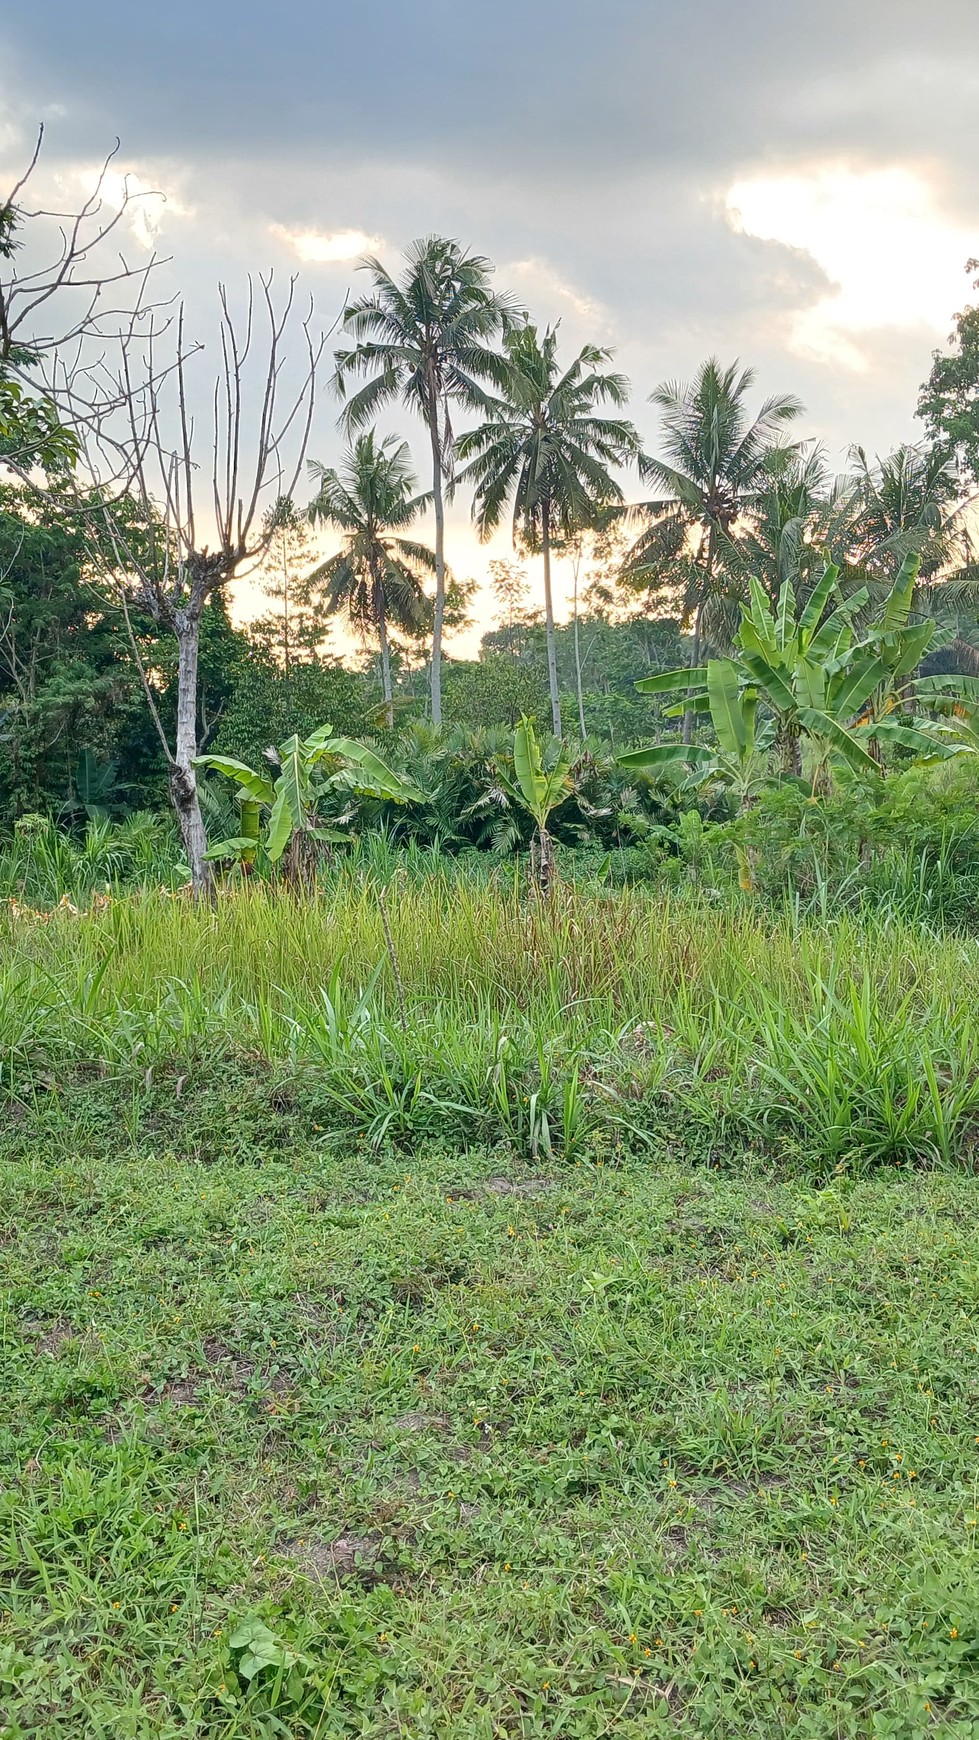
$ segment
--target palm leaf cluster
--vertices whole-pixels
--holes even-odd
[[[342,546],[313,572],[309,582],[323,587],[325,607],[330,614],[342,614],[355,629],[368,634],[376,632],[380,641],[384,696],[389,712],[393,703],[389,639],[391,627],[409,635],[425,626],[430,612],[423,583],[435,570],[434,554],[426,545],[400,535],[420,516],[428,498],[418,494],[407,445],[390,436],[379,441],[372,430],[358,437],[339,471],[312,462],[310,470],[320,486],[308,510],[311,520],[333,526],[344,534]]]

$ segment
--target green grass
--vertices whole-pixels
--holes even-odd
[[[5,1740],[74,1736],[574,1736],[958,1736],[979,1733],[979,1452],[973,1180],[950,1174],[876,1176],[817,1188],[758,1167],[737,1178],[669,1162],[528,1167],[511,1153],[333,1154],[282,1091],[244,1079],[134,1098],[101,1081],[50,1096],[3,1134],[4,1245],[0,1681]],[[257,1620],[259,1653],[241,1646]]]
[[[244,894],[207,913],[161,897],[118,901],[89,917],[7,918],[0,946],[2,1372],[0,1383],[0,1727],[3,1740],[264,1740],[356,1735],[426,1740],[777,1736],[824,1740],[979,1736],[979,1259],[975,1256],[976,944],[886,920],[816,925],[647,892],[562,888],[551,906],[439,876],[386,891],[400,991],[372,882],[344,880],[315,905]]]
[[[499,889],[434,875],[427,883],[389,886],[386,898],[400,987],[388,954],[376,884],[347,878],[311,905],[260,890],[225,898],[215,914],[158,895],[119,900],[90,917],[6,918],[0,940],[0,1080],[26,1097],[79,1070],[109,1075],[135,1092],[162,1072],[187,1083],[245,1062],[295,1085],[318,1104],[322,1129],[341,1141],[399,1145],[407,1154],[434,1138],[466,1148],[506,1141],[522,1154],[579,1158],[674,1150],[741,1163],[742,1153],[795,1155],[817,1176],[880,1164],[972,1164],[979,1122],[979,943],[887,919],[814,923],[647,891],[561,887],[549,906]]]

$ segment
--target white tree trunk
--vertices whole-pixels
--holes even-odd
[[[175,626],[178,643],[178,668],[175,753],[169,769],[170,791],[190,872],[194,898],[213,897],[213,878],[210,865],[205,858],[207,843],[193,763],[197,753],[197,714],[200,613],[191,611],[180,611]]]
[[[376,615],[381,658],[383,696],[386,704],[386,714],[388,729],[393,729],[394,725],[393,690],[389,641],[387,632],[386,611],[382,593],[377,598]]]
[[[574,625],[574,650],[576,681],[576,691],[581,738],[584,742],[587,732],[583,701],[582,674],[580,650],[578,597],[578,589],[580,556],[575,560],[574,573],[573,621]]]
[[[548,679],[552,718],[552,731],[557,738],[563,736],[557,673],[555,633],[551,581],[550,556],[549,510],[546,505],[542,521],[543,568]]]
[[[437,424],[437,406],[432,406],[430,428],[433,459],[433,502],[435,521],[435,543],[436,589],[434,613],[430,683],[432,721],[436,726],[442,723],[442,702],[441,679],[442,641],[445,600],[444,513],[442,457]]]

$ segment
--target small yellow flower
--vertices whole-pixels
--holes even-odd
[[[959,1636],[957,1627],[952,1627],[949,1631],[950,1638],[955,1639]]]

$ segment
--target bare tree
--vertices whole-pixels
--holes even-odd
[[[293,494],[303,469],[312,416],[316,375],[326,336],[312,333],[312,306],[302,317],[295,315],[295,278],[277,304],[271,274],[249,282],[244,319],[235,321],[224,285],[219,286],[219,357],[206,424],[207,466],[199,466],[189,367],[197,348],[186,344],[184,307],[180,304],[163,346],[151,320],[146,331],[133,328],[122,337],[118,375],[102,384],[104,415],[81,424],[82,468],[94,482],[98,513],[83,499],[91,559],[121,602],[132,651],[167,762],[170,791],[196,895],[210,895],[213,886],[194,764],[198,753],[198,670],[202,614],[209,599],[260,563],[274,535],[275,519],[266,512],[269,503]],[[148,665],[133,624],[133,608],[148,612],[154,623],[175,636],[177,644],[176,716],[172,742],[163,724]],[[282,396],[287,336],[299,319],[304,355],[298,382]],[[125,489],[100,482],[116,453],[126,453]],[[206,508],[198,501],[202,476],[206,477]]]
[[[135,265],[115,249],[135,208],[153,194],[133,190],[127,178],[122,179],[116,200],[106,201],[107,180],[119,148],[119,140],[103,161],[90,193],[74,211],[63,211],[32,203],[28,196],[41,154],[44,130],[41,126],[27,167],[7,194],[0,198],[0,463],[27,482],[35,465],[54,472],[66,470],[77,458],[76,425],[105,419],[107,372],[104,364],[106,352],[153,314],[159,328],[162,303],[150,304],[150,288],[156,268],[164,263],[155,253]]]
[[[297,386],[283,388],[287,334],[295,324],[295,278],[276,300],[271,275],[249,282],[245,317],[236,323],[224,286],[219,286],[219,356],[206,423],[208,460],[199,463],[189,364],[202,347],[186,341],[184,305],[154,299],[156,255],[134,267],[122,256],[109,268],[102,263],[133,203],[145,197],[124,179],[117,199],[106,201],[107,179],[119,145],[106,157],[91,193],[75,213],[29,206],[26,193],[38,164],[43,136],[41,128],[27,169],[0,205],[0,460],[32,487],[37,464],[58,474],[54,494],[79,516],[94,573],[110,584],[122,607],[133,654],[167,762],[170,791],[197,895],[212,889],[194,766],[198,750],[198,670],[202,613],[208,599],[263,558],[275,525],[265,511],[275,499],[293,494],[305,464],[317,369],[327,335],[313,336],[311,307],[300,321],[304,355]],[[172,744],[161,719],[151,672],[133,622],[133,610],[144,611],[178,642],[176,718]],[[207,478],[205,507],[198,499],[202,478]],[[25,224],[30,245],[21,252]]]

